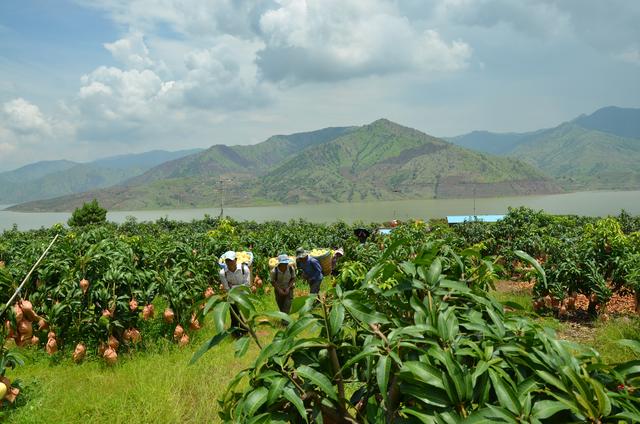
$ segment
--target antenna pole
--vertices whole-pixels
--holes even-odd
[[[222,178],[222,176],[219,181],[220,185],[220,216],[218,217],[222,218],[224,213],[223,209],[224,203],[224,197],[225,193],[224,188],[224,182]]]
[[[477,215],[476,214],[476,185],[474,182],[473,197],[473,209],[474,219]]]

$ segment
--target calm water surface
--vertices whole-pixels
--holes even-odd
[[[640,191],[596,191],[554,195],[494,198],[470,199],[442,199],[387,201],[360,203],[334,203],[314,205],[301,205],[231,208],[224,208],[224,214],[240,220],[253,220],[257,221],[278,220],[284,221],[301,218],[316,222],[330,222],[338,220],[352,222],[361,220],[367,222],[381,222],[395,218],[400,219],[415,218],[426,219],[443,217],[447,215],[472,215],[474,211],[478,214],[505,214],[509,206],[525,206],[538,210],[542,209],[551,214],[574,214],[592,216],[616,215],[623,209],[634,215],[640,215]],[[109,212],[107,217],[109,221],[122,222],[129,216],[133,216],[139,221],[148,221],[166,217],[170,219],[186,221],[203,218],[205,214],[216,216],[220,213],[219,207],[205,209],[191,209]],[[65,223],[71,213],[23,213],[0,210],[0,230],[9,229],[15,224],[22,230],[47,227],[57,223]]]

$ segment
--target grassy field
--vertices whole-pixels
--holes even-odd
[[[249,364],[258,353],[257,347],[252,343],[248,352],[242,359],[234,358],[234,341],[226,341],[209,352],[193,365],[188,365],[192,355],[215,331],[209,322],[203,330],[196,334],[190,344],[182,349],[171,343],[153,346],[144,352],[137,352],[131,355],[119,354],[119,363],[110,369],[102,361],[95,358],[79,365],[73,364],[69,354],[57,364],[42,351],[23,351],[28,359],[26,364],[8,373],[10,379],[20,378],[25,388],[18,407],[7,416],[7,423],[111,423],[219,423],[217,400],[224,390],[228,381]],[[273,332],[265,330],[257,335],[266,342],[273,336]],[[262,307],[272,310],[277,309],[270,295]]]
[[[149,354],[138,354],[132,358],[126,358],[113,369],[107,369],[101,362],[93,361],[77,366],[68,361],[52,366],[46,358],[40,357],[14,373],[22,379],[25,386],[25,404],[9,416],[9,423],[129,423],[133,422],[160,423],[193,423],[218,422],[216,400],[222,393],[228,380],[250,362],[253,352],[242,359],[234,359],[233,343],[225,343],[215,352],[205,356],[193,366],[187,366],[196,344],[183,351],[173,348]]]
[[[137,352],[134,356],[121,355],[119,363],[114,368],[108,368],[100,361],[94,359],[80,365],[74,365],[68,357],[56,364],[43,352],[27,352],[28,361],[26,365],[10,373],[9,378],[20,377],[25,387],[20,406],[6,417],[9,423],[169,423],[219,423],[217,400],[232,377],[251,362],[258,352],[253,343],[246,357],[235,359],[233,342],[227,341],[206,354],[194,366],[187,365],[193,353],[213,332],[212,325],[207,325],[186,348],[180,349],[170,344],[153,346],[146,352]],[[544,323],[557,331],[560,337],[584,343],[597,349],[607,362],[616,362],[633,358],[633,353],[614,344],[616,339],[640,337],[640,320],[634,317],[618,317],[605,322],[600,321],[580,324],[559,321],[552,318],[538,318]],[[494,294],[502,301],[518,302],[530,312],[531,298],[525,293],[499,293]],[[264,305],[265,309],[276,309],[270,296]],[[274,333],[266,331],[260,335],[266,342]]]

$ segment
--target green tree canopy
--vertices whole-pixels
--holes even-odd
[[[106,218],[107,210],[101,207],[98,203],[96,199],[88,203],[84,203],[82,207],[75,209],[71,217],[68,221],[68,225],[72,227],[86,226],[92,224],[100,224],[106,222]]]

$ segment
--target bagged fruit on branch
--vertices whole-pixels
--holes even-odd
[[[163,317],[166,323],[172,323],[174,319],[175,314],[171,308],[166,308],[163,314]]]
[[[84,358],[86,354],[86,346],[81,342],[76,345],[72,357],[74,362],[77,363],[81,362]]]

